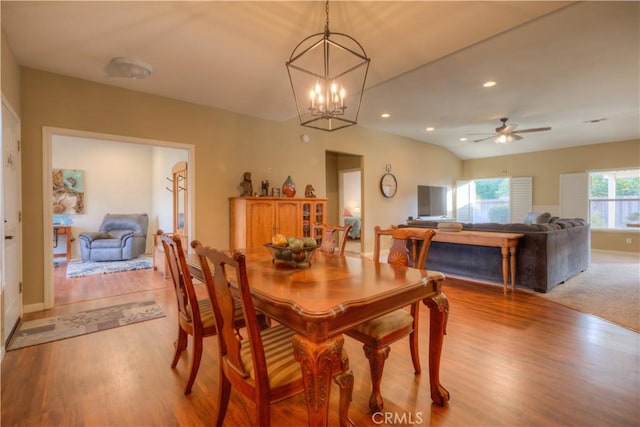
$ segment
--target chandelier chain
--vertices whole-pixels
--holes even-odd
[[[327,36],[327,38],[329,33],[330,35],[329,26],[329,2],[330,1],[326,0],[325,5],[326,20],[325,27],[325,33]]]

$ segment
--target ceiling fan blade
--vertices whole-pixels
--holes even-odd
[[[550,127],[542,127],[538,128],[534,128],[519,130],[514,131],[513,133],[527,133],[534,132],[547,131],[553,129]]]
[[[516,128],[519,125],[515,124],[508,124],[503,130],[498,133],[502,133],[507,134],[514,132]]]
[[[519,134],[513,133],[511,133],[510,136],[512,139],[513,140],[515,141],[523,139],[523,137],[518,135]]]
[[[473,140],[470,142],[476,143],[488,140],[495,137],[495,135],[492,135],[484,138]]]

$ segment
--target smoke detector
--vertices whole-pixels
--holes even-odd
[[[143,79],[152,74],[153,70],[152,66],[141,61],[134,59],[122,57],[113,57],[105,67],[105,71],[109,77],[120,77],[134,79]]]

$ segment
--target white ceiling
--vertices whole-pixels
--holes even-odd
[[[330,30],[349,34],[360,42],[372,60],[358,125],[443,146],[463,159],[478,158],[640,138],[640,2],[529,2],[331,1],[330,6]],[[1,22],[20,65],[278,121],[289,120],[297,115],[285,64],[295,46],[308,35],[322,31],[326,17],[322,1],[219,1],[43,2],[1,1]],[[523,128],[551,126],[552,131],[523,134],[524,139],[507,145],[498,145],[489,140],[481,143],[461,142],[460,138],[478,139],[473,133],[491,133],[503,116]],[[103,67],[114,56],[131,57],[153,65],[154,73],[144,81],[107,77]],[[486,89],[481,86],[486,79],[498,82],[494,88]],[[381,112],[390,112],[391,118],[381,119]],[[436,128],[432,133],[424,130],[429,126]],[[595,124],[587,121],[607,118]]]

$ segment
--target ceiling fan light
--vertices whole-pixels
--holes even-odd
[[[511,142],[512,139],[507,135],[501,134],[503,135],[500,135],[495,138],[495,143],[500,144],[506,144],[510,142]]]

